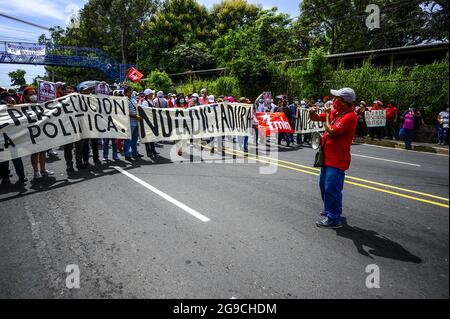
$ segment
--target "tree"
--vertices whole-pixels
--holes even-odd
[[[321,97],[324,93],[324,83],[330,76],[332,69],[331,65],[328,63],[327,54],[324,48],[319,48],[310,50],[307,60],[299,67],[288,70],[287,75],[289,82],[290,90],[291,94],[307,98],[314,98]]]
[[[215,30],[219,36],[226,34],[230,30],[235,30],[237,29],[253,23],[256,19],[258,15],[261,10],[261,8],[253,4],[249,4],[246,0],[224,0],[219,4],[214,4],[212,14],[214,20],[215,26]]]
[[[244,50],[251,55],[256,51],[259,51],[266,56],[275,61],[285,59],[289,50],[288,38],[290,33],[289,28],[290,18],[285,14],[278,14],[275,8],[268,10],[262,10],[258,13],[258,17],[250,24],[234,30],[229,30],[227,34],[223,35],[216,40],[213,45],[213,52],[219,64],[224,65],[232,60],[237,53],[237,51]]]
[[[166,72],[156,70],[151,72],[145,81],[147,86],[152,88],[156,90],[160,90],[167,93],[172,90],[173,85],[172,81]]]
[[[293,27],[295,31],[294,34],[298,51],[307,51],[312,48],[323,46],[331,53],[348,52],[417,44],[424,41],[423,29],[425,22],[425,13],[421,6],[424,0],[413,0],[409,1],[397,0],[357,0],[332,2],[324,0],[303,0],[300,5],[301,15]],[[369,31],[364,22],[369,14],[365,12],[367,5],[372,3],[380,6],[381,14],[381,28]]]
[[[18,70],[7,73],[11,80],[11,85],[16,86],[22,86],[26,85],[26,82],[25,77],[26,71],[19,69]]]
[[[181,44],[176,47],[172,50],[169,50],[164,53],[168,59],[167,70],[169,72],[177,72],[190,70],[203,69],[208,69],[215,66],[214,60],[215,61],[214,57],[207,46],[203,43],[197,42],[199,43],[185,44]]]
[[[155,69],[167,69],[169,61],[167,59],[166,53],[172,50],[181,44],[191,45],[195,43],[201,42],[208,46],[210,45],[213,26],[209,12],[204,6],[199,4],[194,0],[167,0],[159,11],[148,21],[142,26],[142,36],[138,44],[145,53],[145,57],[141,61],[141,68],[147,73]]]

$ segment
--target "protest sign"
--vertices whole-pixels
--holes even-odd
[[[305,134],[315,132],[320,132],[325,131],[325,123],[323,122],[319,122],[311,121],[309,114],[309,110],[308,109],[298,108],[297,111],[297,119],[295,125],[295,133],[300,134]],[[319,110],[319,113],[323,113],[323,110]]]
[[[386,110],[373,110],[371,111],[366,111],[365,114],[365,120],[368,128],[369,127],[385,127],[386,125]]]
[[[131,81],[135,82],[139,82],[143,76],[143,74],[133,67],[131,67],[128,73],[128,77]]]
[[[262,96],[264,100],[264,104],[266,108],[266,109],[271,110],[272,99],[272,95],[271,92],[263,92]]]
[[[266,136],[272,133],[292,133],[294,132],[285,114],[283,113],[256,113],[256,117],[258,121],[258,128],[262,134]]]
[[[39,152],[89,138],[110,138],[127,139],[131,138],[128,102],[126,98],[120,97],[105,97],[90,95],[83,95],[75,93],[50,101],[41,103],[16,105],[12,106],[0,105],[0,162],[22,157]]]
[[[56,99],[56,85],[55,83],[42,80],[38,80],[38,91],[37,89],[38,102],[44,102]]]
[[[149,142],[170,141],[206,138],[222,136],[249,136],[251,128],[251,113],[252,105],[236,103],[224,103],[197,106],[186,109],[139,108],[139,114],[143,119],[140,123],[140,135],[141,141],[145,143]]]
[[[110,88],[108,84],[104,82],[99,82],[96,84],[95,91],[96,95],[109,96],[110,90]]]
[[[45,54],[46,49],[45,45],[41,45],[29,43],[8,43],[7,41],[6,46],[6,51],[8,54],[17,55],[38,56],[45,56],[46,52]]]

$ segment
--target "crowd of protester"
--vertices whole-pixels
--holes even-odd
[[[166,93],[150,89],[146,89],[140,93],[133,91],[130,86],[109,91],[111,96],[127,96],[130,117],[131,139],[127,140],[105,139],[91,139],[78,141],[64,146],[64,156],[68,172],[90,168],[89,160],[91,156],[94,165],[120,160],[119,155],[123,156],[126,161],[132,161],[143,157],[138,150],[138,122],[142,120],[138,114],[138,107],[147,108],[186,108],[223,102],[236,102],[252,104],[249,98],[243,97],[239,98],[221,95],[217,97],[209,94],[207,89],[202,89],[200,93],[178,94]],[[358,121],[355,136],[381,139],[404,140],[406,149],[410,149],[415,133],[423,123],[423,118],[419,110],[412,104],[404,114],[399,114],[397,105],[389,102],[385,108],[382,102],[377,99],[369,107],[366,102],[362,101],[357,105],[353,102],[353,110],[356,114]],[[297,109],[323,108],[327,106],[333,107],[333,98],[327,96],[322,99],[314,99],[310,100],[294,97],[290,100],[286,95],[277,96],[277,103],[272,99],[269,104],[261,94],[254,102],[252,124],[256,144],[270,142],[269,138],[264,137],[259,133],[256,112],[283,112],[291,125],[295,127],[298,113]],[[24,87],[19,90],[0,87],[0,104],[9,107],[19,104],[37,102],[36,90],[32,87]],[[50,149],[30,156],[34,180],[55,174],[47,169],[46,162],[48,158],[58,157],[58,153]],[[302,145],[311,143],[311,134],[300,134],[278,133],[278,146],[285,142],[287,147],[297,144]],[[448,144],[449,111],[448,106],[438,115],[437,122],[439,144]],[[365,119],[366,111],[379,110],[386,110],[386,127],[368,128]],[[57,98],[75,92],[82,94],[95,94],[95,87],[88,85],[82,85],[76,88],[57,82]],[[23,162],[21,158],[12,160],[20,184],[28,181],[26,176]],[[0,178],[3,184],[10,184],[9,162],[2,162],[0,166]],[[158,155],[156,143],[145,143],[146,157],[153,158]],[[248,152],[249,137],[239,137],[238,141],[243,151]],[[224,137],[216,139],[210,139],[211,153],[215,152],[214,141],[218,142],[220,148]],[[182,155],[184,147],[188,141],[178,141],[178,155]],[[112,153],[110,158],[110,149]]]

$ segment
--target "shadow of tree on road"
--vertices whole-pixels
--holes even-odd
[[[373,256],[377,256],[402,261],[416,263],[422,263],[422,259],[412,254],[399,244],[371,230],[367,230],[354,226],[349,226],[345,218],[342,218],[343,228],[337,229],[336,234],[341,237],[351,239],[354,243],[359,253],[373,259]],[[368,250],[364,248],[368,246]]]

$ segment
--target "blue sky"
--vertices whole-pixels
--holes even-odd
[[[65,26],[68,17],[73,8],[81,8],[88,0],[0,0],[0,13],[5,14],[26,20],[40,25],[49,27],[58,25]],[[0,41],[13,41],[36,42],[39,36],[43,33],[49,34],[41,29],[0,17]],[[34,77],[45,73],[43,66],[20,65],[0,64],[0,86],[10,86],[10,80],[7,74],[19,68],[23,69],[27,72],[26,77],[27,82],[31,82]],[[264,8],[278,7],[279,11],[296,17],[299,13],[299,1],[291,0],[248,0],[248,2],[260,5]],[[196,0],[211,9],[214,3],[220,3],[220,0]]]

